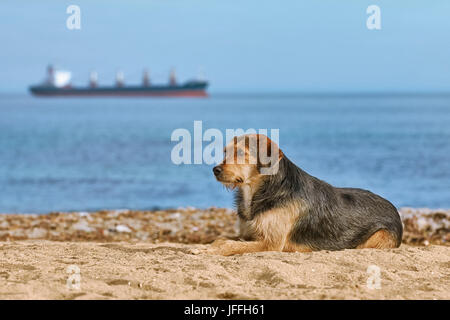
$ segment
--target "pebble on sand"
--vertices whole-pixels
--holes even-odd
[[[199,209],[188,207],[174,209],[150,211],[116,210],[105,210],[94,212],[56,212],[42,215],[18,214],[0,214],[0,241],[8,241],[32,239],[43,239],[57,241],[97,241],[101,242],[120,241],[143,241],[151,243],[170,242],[191,244],[198,243],[203,244],[210,243],[220,236],[229,236],[234,237],[238,235],[237,218],[235,211],[225,208],[217,208]],[[404,225],[403,243],[422,246],[433,244],[450,245],[450,210],[441,210],[406,208],[400,208],[399,212]]]

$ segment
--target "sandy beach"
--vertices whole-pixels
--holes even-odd
[[[399,249],[379,250],[372,249],[297,253],[263,252],[226,257],[203,254],[192,254],[193,249],[202,249],[220,235],[236,236],[235,214],[232,210],[212,208],[204,210],[186,208],[151,212],[120,210],[89,213],[55,213],[44,215],[0,215],[0,299],[450,299],[450,257],[448,211],[404,208],[400,210],[405,227],[404,243]],[[379,289],[376,288],[376,270],[379,270]]]
[[[0,299],[450,299],[450,247],[444,246],[412,247],[404,244],[400,249],[380,250],[347,250],[335,252],[293,253],[266,252],[229,257],[189,254],[191,247],[199,248],[205,245],[126,243],[107,243],[36,241],[21,241],[0,244]],[[367,270],[371,264],[380,268],[380,289],[368,289],[367,282],[371,274]],[[66,282],[79,271],[79,281]]]

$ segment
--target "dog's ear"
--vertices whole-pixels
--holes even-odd
[[[283,157],[283,153],[277,144],[270,139],[266,136],[262,134],[258,134],[257,136],[258,146],[258,159],[262,158],[267,157],[271,158],[273,152],[278,154],[277,159],[278,160],[279,160]]]
[[[277,144],[271,140],[267,136],[259,134],[258,137],[258,150],[257,167],[260,174],[267,175],[271,175],[275,174],[278,170],[278,164],[280,159],[284,156],[282,152],[279,148]]]

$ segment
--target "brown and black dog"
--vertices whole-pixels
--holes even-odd
[[[219,239],[214,242],[209,252],[224,255],[229,255],[265,251],[306,252],[320,250],[337,250],[355,248],[394,248],[400,246],[402,235],[402,223],[395,207],[388,201],[377,195],[365,190],[353,188],[337,188],[308,174],[299,168],[287,158],[274,142],[264,135],[253,134],[236,137],[224,148],[224,161],[213,169],[216,179],[228,188],[236,189],[235,198],[240,225],[240,238],[247,241],[239,241]]]

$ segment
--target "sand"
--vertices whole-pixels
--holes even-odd
[[[450,299],[450,247],[437,245],[418,247],[403,245],[399,249],[377,250],[373,249],[295,253],[265,252],[226,257],[202,254],[194,255],[189,252],[193,248],[202,249],[208,245],[197,244],[130,242],[101,243],[97,242],[71,242],[40,240],[0,242],[0,299]],[[376,281],[372,281],[378,267],[380,272],[380,288],[376,290]]]
[[[400,248],[387,250],[347,250],[336,252],[292,253],[268,252],[247,254],[228,257],[214,256],[203,253],[195,255],[191,252],[204,252],[208,245],[220,236],[237,236],[236,212],[226,208],[179,208],[175,209],[144,211],[122,210],[105,210],[94,212],[57,212],[43,215],[29,214],[0,214],[0,299],[450,299],[450,210],[406,208],[399,209],[404,226],[403,244]],[[378,269],[380,273],[380,288],[376,290],[377,284],[374,277]]]

